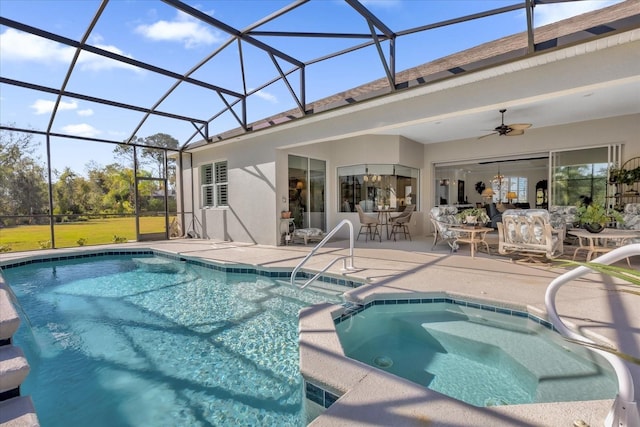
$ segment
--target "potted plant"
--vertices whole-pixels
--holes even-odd
[[[622,222],[623,220],[621,215],[616,210],[607,211],[602,204],[592,203],[588,205],[578,205],[578,219],[581,225],[588,231],[594,233],[598,233],[606,228],[606,224],[612,221]]]
[[[609,181],[612,185],[613,184],[623,183],[626,173],[626,169],[616,168],[611,168],[609,172]]]
[[[463,210],[456,215],[457,219],[465,224],[474,225],[478,223],[486,223],[490,221],[490,219],[486,212],[485,208],[469,208]]]

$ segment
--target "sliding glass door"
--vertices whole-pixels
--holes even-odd
[[[326,232],[326,161],[291,155],[289,155],[288,163],[289,201],[289,207],[296,228],[318,228]]]
[[[615,145],[590,148],[552,152],[550,158],[550,175],[551,179],[550,198],[552,205],[575,205],[586,200],[587,202],[592,201],[601,205],[609,207],[611,198],[608,180],[608,172],[610,167],[615,164],[619,164],[620,154],[620,147]]]

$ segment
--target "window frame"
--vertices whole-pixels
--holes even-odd
[[[228,186],[229,182],[228,175],[228,160],[218,160],[210,163],[202,164],[199,169],[200,171],[200,204],[202,209],[215,208],[228,208]],[[210,168],[210,172],[206,171]],[[210,199],[211,203],[207,203]]]

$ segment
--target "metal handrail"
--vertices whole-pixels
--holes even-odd
[[[584,343],[592,350],[604,357],[611,365],[616,373],[618,384],[618,392],[613,405],[605,420],[605,426],[612,427],[635,427],[640,426],[640,417],[635,399],[633,378],[623,359],[609,352],[590,347],[590,345],[596,343],[568,328],[560,318],[557,312],[555,301],[557,293],[562,285],[593,271],[587,266],[580,266],[554,279],[549,285],[545,295],[545,304],[549,318],[554,327],[562,334],[576,341]],[[631,256],[640,255],[640,243],[621,246],[593,260],[592,263],[604,264],[608,265]]]
[[[356,269],[353,264],[354,240],[354,227],[350,220],[344,219],[321,240],[294,269],[291,274],[291,284],[295,286],[295,278],[298,272],[302,267],[329,239],[335,235],[340,228],[345,225],[349,225],[349,235],[350,239],[349,252],[349,256],[340,256],[333,260],[323,269],[301,286],[301,289],[303,289],[318,278],[323,273],[336,262],[341,259],[343,260],[343,267],[342,271],[352,271]],[[347,259],[351,260],[347,266]]]

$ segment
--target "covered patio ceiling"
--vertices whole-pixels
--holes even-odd
[[[158,8],[173,8],[176,14],[227,36],[214,49],[177,69],[168,67],[161,51],[125,53],[98,43],[101,28],[112,25],[117,12],[126,12],[127,3],[104,0],[83,2],[83,11],[73,18],[87,22],[84,32],[73,37],[55,29],[35,26],[27,18],[19,20],[2,10],[0,28],[5,36],[9,30],[73,49],[64,74],[48,77],[46,72],[30,80],[4,66],[0,68],[0,87],[4,93],[29,96],[34,92],[55,97],[55,103],[46,126],[34,128],[28,124],[8,125],[5,114],[1,129],[16,129],[50,136],[118,143],[133,142],[136,136],[174,129],[183,150],[202,140],[210,143],[253,134],[259,130],[290,121],[305,119],[327,110],[390,95],[412,98],[411,88],[434,84],[447,85],[455,78],[524,59],[535,63],[540,52],[555,50],[564,34],[580,39],[596,39],[640,27],[640,6],[633,0],[611,7],[614,11],[605,17],[608,27],[580,25],[581,19],[563,25],[564,32],[556,33],[554,46],[539,38],[533,20],[535,7],[544,7],[567,0],[526,0],[504,3],[500,7],[433,22],[425,15],[413,28],[393,29],[393,11],[375,13],[357,0],[347,0],[334,20],[344,23],[340,27],[329,22],[307,22],[298,20],[296,13],[306,8],[322,7],[322,1],[271,2],[274,8],[270,13],[252,20],[253,12],[238,10],[238,20],[229,23],[179,0],[143,2]],[[371,127],[370,133],[399,134],[425,144],[487,135],[501,122],[499,108],[507,108],[505,123],[530,123],[536,128],[640,112],[640,71],[627,78],[616,77],[605,67],[582,70],[600,84],[568,85],[550,85],[548,81],[558,76],[542,76],[528,81],[527,97],[509,87],[487,87],[487,93],[476,95],[484,100],[473,108],[440,113],[426,111],[420,120],[398,121],[391,126]],[[418,76],[395,68],[420,69],[419,65],[438,58],[412,54],[400,59],[400,47],[405,40],[445,28],[463,34],[468,23],[482,20],[491,25],[517,13],[520,17],[520,30],[491,36],[487,41],[478,36],[460,51],[447,52],[444,56],[454,58],[457,52],[472,52],[475,45],[497,39],[504,40],[505,49],[492,58],[472,57],[441,72],[428,71]],[[127,119],[121,122],[127,138],[114,139],[61,132],[58,125],[62,104],[77,101],[126,112]],[[148,83],[135,78],[120,82],[121,91],[113,96],[100,90],[100,80],[93,87],[77,84],[76,79],[88,54],[125,67],[154,76],[155,98],[139,97],[137,88]],[[324,80],[330,72],[343,77],[344,92],[323,93]],[[269,109],[260,103],[261,97],[267,90],[287,95],[287,101]],[[363,61],[370,65],[371,73],[353,79],[351,68]],[[58,2],[52,1],[39,4],[54,16]],[[573,38],[562,43],[574,43]]]

